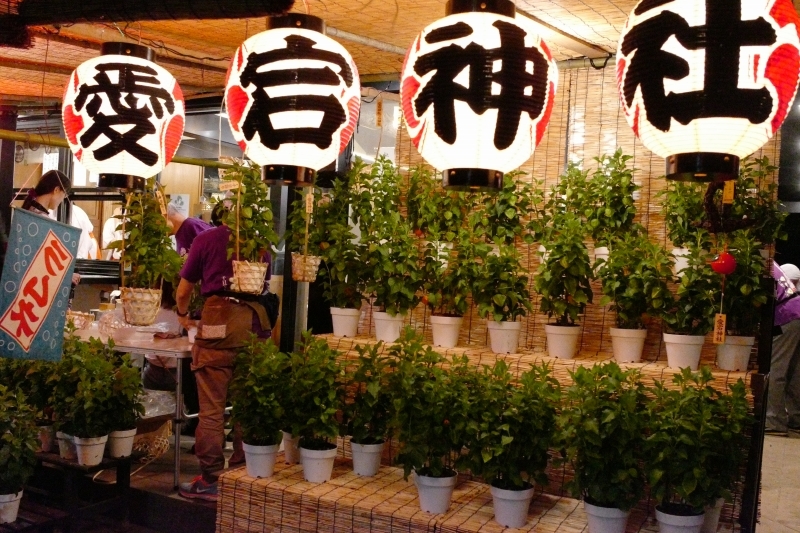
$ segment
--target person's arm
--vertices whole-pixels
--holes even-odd
[[[189,316],[189,307],[191,296],[195,286],[195,283],[190,282],[182,277],[176,291],[176,304],[179,323],[187,330],[193,323]]]

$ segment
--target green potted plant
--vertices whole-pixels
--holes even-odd
[[[227,249],[228,258],[233,260],[233,276],[230,287],[232,291],[256,294],[262,294],[268,265],[262,261],[263,256],[280,240],[275,232],[268,185],[261,179],[260,167],[251,162],[247,165],[235,160],[233,166],[225,173],[224,180],[235,183],[235,200],[225,219],[226,225],[230,228],[231,234]]]
[[[285,239],[287,248],[292,253],[292,276],[295,281],[306,282],[315,282],[322,258],[322,243],[326,240],[327,226],[324,212],[321,217],[318,209],[325,208],[325,204],[329,202],[329,197],[316,187],[305,187],[300,191],[296,191],[289,220],[289,230]]]
[[[407,215],[409,223],[415,235],[420,238],[426,238],[437,243],[443,241],[447,243],[452,242],[457,238],[459,230],[463,225],[470,207],[466,193],[443,190],[440,179],[436,178],[430,170],[419,165],[411,170],[409,178],[409,185],[406,195]]]
[[[351,436],[350,443],[353,461],[353,468],[356,475],[370,477],[375,475],[379,468],[385,440],[391,416],[391,397],[389,393],[388,380],[389,358],[383,354],[383,344],[379,341],[376,345],[356,346],[358,357],[353,370],[347,373],[346,390],[352,395],[343,407],[343,434]]]
[[[689,253],[687,246],[698,242],[698,234],[704,236],[700,246],[707,249],[710,244],[707,234],[702,233],[700,228],[705,214],[704,205],[704,188],[703,184],[674,181],[669,181],[667,187],[655,195],[662,201],[662,213],[664,217],[668,237],[672,242],[674,246],[672,253],[676,259],[674,269],[675,274],[679,275],[688,265],[686,257]]]
[[[674,297],[662,308],[661,317],[667,330],[663,334],[668,360],[668,367],[679,368],[689,367],[695,371],[698,367],[705,335],[712,331],[718,303],[716,296],[721,285],[721,277],[713,271],[708,261],[708,253],[701,247],[707,238],[706,232],[702,231],[697,234],[695,242],[689,246],[688,264],[677,281]]]
[[[715,504],[717,499],[727,495],[738,475],[745,442],[745,431],[751,421],[744,383],[740,380],[725,395],[709,385],[713,378],[709,369],[705,366],[698,373],[686,368],[672,378],[676,388],[668,388],[659,380],[650,392],[654,397],[648,404],[648,430],[644,448],[646,473],[653,498],[657,501],[656,516],[663,528],[682,527],[681,532],[698,533],[704,522],[704,507]]]
[[[456,347],[463,318],[469,309],[469,298],[472,288],[479,276],[479,257],[485,257],[488,250],[487,244],[474,241],[470,232],[466,228],[458,229],[452,249],[439,247],[433,242],[428,242],[423,251],[423,267],[424,277],[422,301],[427,305],[431,313],[430,320],[434,346],[449,348]]]
[[[642,466],[642,450],[645,440],[644,431],[647,426],[645,390],[637,370],[622,371],[615,361],[590,368],[580,366],[570,373],[573,383],[566,391],[565,404],[559,417],[559,439],[562,444],[564,458],[573,468],[576,476],[566,485],[572,495],[584,500],[590,533],[624,533],[629,511],[644,496],[644,472]]]
[[[778,184],[774,177],[777,167],[771,164],[767,156],[761,158],[747,157],[740,163],[740,174],[735,183],[735,195],[730,216],[753,221],[751,229],[753,238],[765,247],[773,245],[776,240],[783,240],[787,239],[787,232],[782,227],[789,213],[783,210],[777,196]]]
[[[724,370],[746,370],[756,335],[759,329],[762,307],[768,301],[768,293],[762,288],[761,278],[765,274],[766,264],[760,253],[761,244],[754,236],[752,229],[734,231],[729,238],[730,253],[726,250],[721,253],[716,261],[733,259],[735,263],[735,270],[726,276],[720,290],[724,287],[723,310],[727,317],[725,343],[717,345],[717,365]]]
[[[392,371],[389,376],[394,418],[392,425],[399,441],[397,463],[403,466],[405,479],[413,471],[422,510],[435,514],[445,513],[449,507],[451,496],[457,480],[457,473],[453,468],[456,457],[464,445],[464,434],[468,420],[468,408],[467,404],[469,375],[472,370],[465,357],[453,358],[448,369],[442,367],[443,358],[429,346],[424,346],[420,337],[409,326],[403,331],[398,343],[390,346],[389,353],[393,358]]]
[[[616,313],[615,327],[610,328],[614,357],[618,363],[640,362],[647,333],[644,321],[644,314],[658,314],[671,297],[667,282],[672,279],[672,258],[661,246],[651,242],[646,234],[639,232],[638,228],[617,237],[607,259],[600,261],[597,276],[601,280],[603,296],[601,305],[611,304],[611,310]]]
[[[560,399],[560,385],[553,377],[548,367],[535,365],[519,376],[519,385],[512,384],[512,376],[506,363],[499,359],[492,368],[486,365],[477,373],[473,384],[469,388],[469,419],[466,432],[466,453],[458,463],[468,468],[473,475],[481,476],[491,487],[496,522],[506,527],[522,527],[527,520],[528,508],[534,493],[534,482],[547,486],[546,469],[549,457],[548,451],[554,441],[557,411]]]
[[[517,319],[525,316],[532,308],[528,286],[528,277],[522,267],[520,255],[517,249],[511,246],[501,246],[498,255],[491,254],[482,256],[482,263],[478,268],[473,290],[473,299],[478,309],[479,317],[487,319],[487,328],[489,332],[490,346],[494,353],[517,353],[521,323]]]
[[[237,354],[232,378],[229,388],[229,398],[232,405],[232,419],[241,429],[248,476],[266,478],[273,474],[276,454],[281,441],[281,430],[287,426],[287,418],[284,405],[290,393],[287,378],[290,359],[288,355],[281,352],[273,342],[254,339]]]
[[[589,198],[583,214],[586,218],[588,231],[595,244],[595,259],[605,259],[608,255],[611,244],[633,230],[636,213],[634,194],[640,188],[633,180],[634,169],[628,167],[627,163],[633,156],[624,155],[619,148],[612,156],[606,155],[594,158],[598,166],[588,182],[589,190]]]
[[[0,456],[0,524],[11,523],[16,521],[24,486],[33,474],[36,463],[35,453],[38,444],[34,410],[25,402],[24,394],[9,389],[4,385],[0,385]]]
[[[144,407],[140,400],[144,391],[142,385],[141,370],[133,364],[129,354],[114,355],[111,355],[114,368],[113,377],[112,394],[109,399],[108,406],[111,422],[108,440],[108,455],[113,458],[127,457],[131,455],[137,428],[137,421],[145,412]],[[109,339],[109,353],[113,353],[113,340]]]
[[[521,171],[515,171],[504,175],[502,188],[495,193],[480,195],[474,197],[478,204],[473,207],[471,216],[477,219],[483,227],[483,232],[487,241],[498,246],[506,245],[510,246],[521,240],[530,243],[529,234],[525,231],[529,229],[525,222],[527,218],[529,223],[537,219],[544,204],[543,194],[539,187],[541,181],[534,181],[530,183],[520,178],[526,174]]]
[[[580,329],[575,322],[588,303],[592,302],[593,294],[590,284],[593,274],[587,250],[583,241],[585,232],[580,218],[570,211],[553,215],[551,228],[547,233],[547,240],[544,244],[547,251],[547,257],[539,267],[534,278],[535,291],[541,295],[540,311],[557,320],[554,324],[544,325],[547,338],[548,353],[552,356],[564,359],[572,359],[576,354]]]
[[[337,451],[336,438],[339,434],[339,423],[336,416],[342,405],[342,393],[338,379],[341,369],[337,358],[339,353],[330,348],[326,340],[313,337],[308,331],[303,333],[303,339],[298,349],[290,355],[288,379],[288,398],[284,399],[292,437],[300,437],[300,453],[303,465],[304,478],[308,481],[318,483],[328,481],[331,477],[333,464]]]
[[[147,179],[145,190],[127,193],[125,212],[117,217],[121,219],[120,229],[124,231],[124,240],[110,242],[108,248],[121,251],[122,284],[121,289],[124,315],[127,323],[134,325],[146,326],[152,324],[160,308],[163,280],[172,281],[177,277],[182,264],[180,256],[173,248],[165,214],[163,187],[155,183],[154,178]]]
[[[41,451],[49,452],[55,448],[55,429],[53,423],[53,386],[50,378],[57,366],[56,362],[36,360],[0,358],[0,383],[13,384],[25,396],[27,404],[34,410],[36,422],[39,431],[38,435]]]

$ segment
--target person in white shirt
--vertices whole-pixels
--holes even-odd
[[[121,223],[120,218],[115,218],[123,212],[121,206],[114,209],[112,216],[107,219],[103,226],[102,235],[102,246],[105,253],[105,259],[110,260],[119,260],[121,256],[121,250],[114,250],[108,249],[108,245],[112,242],[118,240],[122,240],[123,236],[122,231],[116,229]]]
[[[80,238],[76,257],[79,259],[96,259],[98,256],[98,247],[96,239],[93,234],[94,228],[89,217],[85,211],[74,203],[71,204],[70,226],[71,225],[82,230]]]

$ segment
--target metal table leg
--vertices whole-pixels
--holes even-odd
[[[182,387],[182,360],[178,357],[176,367],[176,407],[175,416],[173,420],[174,444],[174,489],[178,490],[180,477],[180,448],[181,430],[183,406]]]

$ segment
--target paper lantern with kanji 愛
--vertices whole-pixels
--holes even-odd
[[[353,59],[344,47],[324,34],[324,23],[320,18],[299,14],[268,18],[269,29],[246,40],[235,52],[226,83],[225,101],[233,136],[248,157],[263,167],[266,181],[291,183],[297,185],[310,185],[313,172],[331,163],[348,144],[354,132],[360,109],[360,80]]]
[[[184,131],[185,119],[184,97],[176,80],[169,72],[152,61],[154,57],[153,50],[143,46],[116,42],[103,44],[102,55],[82,63],[71,75],[63,97],[62,114],[64,127],[71,151],[86,169],[100,175],[99,187],[143,188],[144,180],[162,171],[175,155]]]
[[[448,16],[429,25],[416,37],[407,53],[402,71],[401,100],[403,114],[411,140],[428,163],[443,172],[443,184],[448,188],[496,190],[502,186],[503,174],[517,168],[528,160],[543,136],[551,115],[558,75],[557,67],[548,48],[529,19],[515,18],[515,5],[507,0],[477,2],[469,0],[451,0],[448,4]]]
[[[796,94],[800,69],[800,19],[790,0],[642,0],[634,8],[620,36],[616,64],[621,103],[629,123],[644,145],[667,160],[667,178],[695,181],[724,181],[737,177],[739,159],[753,153],[775,134],[786,117]]]

